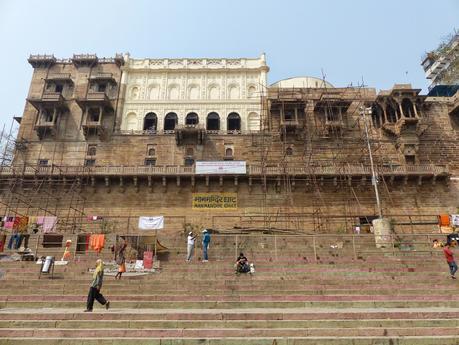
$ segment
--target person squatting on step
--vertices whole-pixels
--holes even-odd
[[[236,261],[235,267],[236,269],[236,273],[249,273],[250,271],[250,266],[248,260],[244,255],[242,252],[239,255],[239,256]]]
[[[187,239],[187,256],[186,261],[189,262],[191,261],[194,251],[195,242],[196,236],[192,233],[194,232],[189,232]]]
[[[100,292],[103,283],[104,269],[104,265],[102,260],[98,259],[96,262],[96,268],[93,274],[93,280],[90,287],[87,300],[87,307],[85,312],[92,312],[93,308],[95,298],[100,304],[105,305],[106,309],[108,310],[110,306],[110,302],[106,300]]]
[[[202,262],[208,262],[208,250],[211,239],[210,233],[209,233],[207,229],[205,229],[201,232],[203,233],[202,244],[203,254],[203,258]]]
[[[451,247],[455,247],[457,243],[456,241],[452,241],[451,243],[446,243],[446,244],[443,250],[446,260],[449,266],[451,277],[452,279],[456,279],[455,274],[458,269],[457,265],[454,259],[453,253],[451,249]]]

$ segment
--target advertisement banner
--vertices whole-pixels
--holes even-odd
[[[246,174],[246,161],[196,161],[195,166],[195,173],[198,174]]]
[[[237,193],[192,193],[192,209],[197,210],[233,210],[237,209]]]

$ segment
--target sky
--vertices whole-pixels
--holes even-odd
[[[129,52],[133,58],[224,57],[257,57],[265,51],[270,69],[269,83],[295,76],[313,76],[323,78],[338,87],[363,84],[378,89],[388,89],[395,83],[410,83],[417,88],[427,89],[428,84],[420,63],[424,53],[435,48],[446,36],[459,28],[459,0],[314,0],[127,0],[80,0],[75,2],[59,0],[0,0],[0,125],[10,125],[12,116],[22,116],[33,68],[26,62],[29,54],[53,54],[58,58],[66,58],[79,53],[95,53],[100,57],[110,57],[118,53]]]

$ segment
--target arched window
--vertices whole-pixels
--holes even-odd
[[[241,128],[241,119],[238,113],[233,112],[229,114],[227,118],[227,130],[230,131],[235,131],[235,130],[239,131]]]
[[[225,153],[225,157],[233,157],[233,149],[228,147],[227,149],[226,147]]]
[[[155,148],[149,148],[148,151],[148,156],[154,156],[156,155],[156,151]]]
[[[137,128],[137,117],[136,113],[131,112],[127,114],[126,119],[126,130],[136,130]]]
[[[252,112],[248,114],[247,122],[248,120],[248,129],[254,131],[256,131],[260,129],[260,115],[259,117],[258,113]]]
[[[394,108],[391,104],[387,104],[386,107],[386,111],[387,121],[390,123],[396,123],[397,121],[397,117],[396,112]]]
[[[186,114],[185,123],[185,125],[197,125],[199,122],[199,118],[197,114],[193,112]]]
[[[375,103],[372,105],[371,112],[372,123],[375,128],[380,128],[384,122],[384,117],[383,110],[379,104],[377,103]]]
[[[195,85],[191,85],[189,88],[189,99],[194,100],[199,99],[199,86]]]
[[[207,118],[206,129],[209,130],[220,130],[220,119],[219,115],[215,112],[212,112],[208,114]]]
[[[256,91],[257,91],[255,86],[253,85],[252,85],[248,87],[248,98],[254,98],[256,95]]]
[[[408,99],[406,98],[402,100],[402,107],[403,115],[406,117],[410,118],[414,118],[415,116],[414,108],[413,107],[413,103]]]
[[[88,145],[87,155],[90,156],[95,156],[97,151],[97,149],[95,145],[90,145],[89,147]]]
[[[130,98],[135,100],[139,98],[139,88],[137,87],[133,87],[131,90],[130,94]]]
[[[216,85],[211,85],[208,90],[208,98],[214,100],[216,100],[220,98],[219,89],[220,88]]]
[[[176,125],[178,121],[178,117],[176,113],[171,112],[166,115],[164,121],[164,130],[166,131],[170,130],[174,130]]]
[[[179,99],[179,89],[178,85],[172,85],[169,87],[168,94],[168,99],[172,100]]]
[[[286,151],[286,155],[288,156],[292,156],[293,154],[293,149],[291,147],[287,147]]]
[[[239,91],[239,87],[236,85],[232,85],[228,87],[228,98],[231,99],[238,99],[240,98]]]
[[[149,86],[149,99],[152,100],[158,100],[160,95],[160,86],[156,84]]]
[[[144,130],[156,130],[157,128],[157,116],[155,113],[149,112],[151,113],[146,114],[144,118],[143,129]]]

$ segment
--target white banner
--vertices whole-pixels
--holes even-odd
[[[246,161],[196,161],[195,168],[195,173],[198,174],[246,174]]]
[[[156,216],[154,217],[139,217],[139,226],[138,224],[139,229],[144,230],[156,230],[163,229],[164,227],[164,217],[162,216]]]

